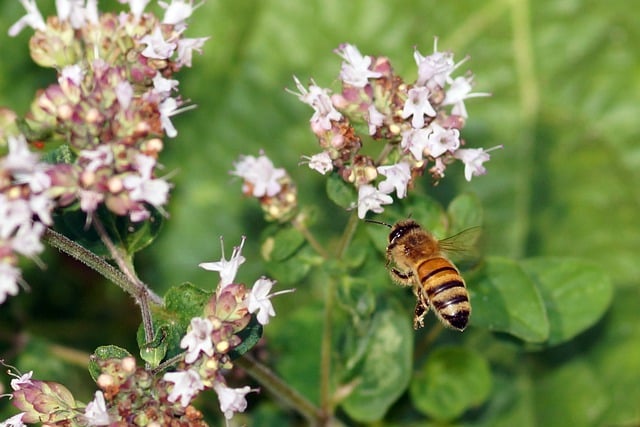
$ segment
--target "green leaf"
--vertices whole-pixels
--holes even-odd
[[[169,345],[168,336],[169,338],[169,327],[165,325],[162,325],[155,330],[154,338],[151,342],[145,343],[140,347],[140,357],[153,368],[157,367],[166,356]]]
[[[305,246],[289,258],[283,261],[275,262],[267,262],[266,266],[268,275],[272,276],[282,283],[289,284],[295,284],[302,280],[309,272],[313,264],[316,263],[317,256],[309,246]]]
[[[588,343],[591,350],[586,356],[591,362],[591,370],[598,375],[610,399],[609,404],[602,418],[600,425],[623,426],[637,425],[640,420],[640,386],[640,330],[637,326],[640,319],[638,308],[638,301],[640,301],[640,288],[636,286],[626,289],[619,289],[615,294],[611,308],[601,323],[595,328],[597,333]]]
[[[356,191],[352,184],[345,182],[339,175],[334,173],[329,176],[327,180],[326,189],[329,199],[339,206],[345,209],[349,209],[353,206],[357,199]]]
[[[469,349],[461,347],[440,347],[430,353],[424,364],[412,379],[410,390],[411,399],[416,408],[423,413],[435,419],[444,421],[456,419],[466,411],[480,405],[488,398],[492,383],[492,378],[488,361],[481,355]]]
[[[165,218],[155,208],[147,207],[151,215],[146,221],[132,222],[128,216],[119,216],[107,210],[104,206],[100,206],[96,212],[96,214],[102,223],[111,241],[119,248],[123,249],[127,254],[131,255],[149,245],[157,236]],[[110,253],[103,243],[95,230],[91,227],[87,228],[87,214],[79,209],[79,205],[75,204],[71,206],[61,210],[54,215],[54,228],[63,234],[97,255],[111,257]]]
[[[258,322],[256,317],[254,315],[247,327],[238,333],[237,335],[242,341],[239,345],[229,352],[229,357],[233,360],[241,356],[253,348],[259,341],[263,334],[263,326]]]
[[[113,345],[107,345],[98,347],[90,358],[88,368],[90,374],[93,380],[97,381],[98,376],[102,373],[99,364],[96,362],[100,360],[115,359],[122,359],[126,357],[130,357],[132,355],[127,350],[117,346]]]
[[[352,392],[341,404],[342,409],[355,420],[361,422],[372,422],[382,419],[390,407],[405,390],[411,377],[411,372],[413,345],[413,332],[405,312],[388,307],[381,308],[375,313],[371,326],[371,336],[363,339],[368,339],[369,346],[361,362],[353,373],[355,386]]]
[[[613,289],[607,274],[596,265],[577,259],[543,257],[524,260],[521,264],[526,273],[531,277],[541,294],[545,305],[550,327],[547,345],[556,345],[571,339],[581,332],[593,325],[604,313],[609,306],[613,293]]]
[[[449,234],[453,234],[472,227],[481,226],[483,221],[483,212],[481,202],[475,193],[463,193],[452,200],[448,206],[447,211],[450,221]]]
[[[185,282],[178,285],[172,286],[166,293],[164,297],[166,310],[172,313],[179,321],[185,329],[189,324],[191,319],[195,317],[201,317],[204,311],[204,308],[214,292],[204,290],[188,282]]]
[[[571,425],[580,426],[590,426],[603,425],[598,421],[608,405],[610,398],[610,390],[596,377],[597,373],[580,358],[575,358],[565,363],[548,372],[537,381],[535,389],[535,412],[540,426],[549,427],[565,427],[569,419]]]
[[[276,262],[284,260],[293,255],[305,242],[304,236],[296,229],[290,226],[276,228],[277,229],[274,234],[267,237],[264,241],[261,248],[261,254],[266,261],[272,261]]]
[[[480,272],[470,277],[468,282],[472,308],[470,324],[477,327],[483,327],[493,331],[506,332],[528,342],[541,342],[547,340],[549,336],[549,323],[542,298],[535,284],[525,273],[518,263],[507,259],[495,257],[489,257]]]

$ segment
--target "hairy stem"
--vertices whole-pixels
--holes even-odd
[[[49,228],[46,228],[43,238],[46,243],[55,248],[81,262],[94,270],[121,288],[127,293],[133,295],[135,290],[135,284],[131,283],[127,276],[122,272],[114,267],[105,260],[77,243],[69,239],[65,236]]]
[[[146,343],[153,341],[153,327],[150,306],[150,301],[156,302],[161,299],[151,291],[150,288],[139,279],[136,274],[130,258],[121,252],[114,244],[109,237],[107,232],[98,217],[95,214],[92,218],[92,223],[98,234],[123,273],[124,273],[133,285],[133,292],[129,293],[134,297],[140,308]]]

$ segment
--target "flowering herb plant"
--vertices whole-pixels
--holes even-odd
[[[34,0],[20,0],[27,13],[8,30],[11,37],[28,27],[35,30],[28,46],[34,63],[56,71],[56,82],[38,92],[24,118],[4,107],[0,114],[0,304],[28,288],[19,265],[25,259],[41,264],[38,256],[48,244],[85,263],[131,295],[140,311],[141,324],[137,334],[138,354],[112,344],[98,347],[88,360],[88,370],[97,388],[85,403],[59,382],[38,379],[38,371],[23,372],[7,364],[11,381],[6,396],[20,412],[3,421],[0,426],[20,426],[39,423],[49,426],[208,426],[196,399],[212,390],[226,426],[248,409],[247,398],[264,389],[312,425],[336,425],[341,422],[379,423],[407,390],[411,413],[447,423],[490,400],[492,373],[487,357],[458,336],[450,339],[457,345],[437,346],[417,371],[413,373],[414,335],[411,325],[410,296],[388,283],[383,258],[389,230],[373,225],[359,226],[373,214],[382,214],[385,221],[415,218],[440,238],[483,223],[479,200],[468,192],[453,198],[446,210],[420,190],[460,170],[466,182],[487,173],[485,164],[500,145],[484,149],[465,139],[463,129],[469,119],[466,102],[490,94],[473,91],[474,77],[462,70],[469,58],[455,62],[453,52],[441,51],[436,40],[429,55],[414,49],[417,78],[409,81],[396,74],[388,57],[363,55],[354,44],[341,44],[334,52],[342,59],[337,92],[294,77],[290,93],[313,109],[309,125],[319,144],[300,159],[326,182],[326,195],[347,219],[340,234],[315,237],[316,208],[302,205],[291,173],[275,165],[265,152],[239,154],[229,173],[241,181],[242,194],[258,200],[268,225],[261,238],[261,251],[269,277],[261,275],[250,287],[235,278],[245,262],[243,236],[228,260],[221,237],[221,260],[199,263],[199,268],[219,274],[216,284],[203,288],[187,283],[173,286],[161,297],[135,273],[134,254],[153,242],[170,213],[171,171],[163,171],[162,151],[178,134],[171,117],[195,107],[180,94],[177,73],[192,64],[193,52],[201,53],[208,37],[187,38],[188,20],[199,5],[190,0],[158,2],[163,11],[161,18],[146,10],[149,0],[121,0],[129,9],[117,14],[98,11],[97,0],[56,0],[56,15],[44,20]],[[483,336],[489,331],[504,333],[529,344],[555,345],[569,340],[596,321],[608,304],[606,275],[581,261],[538,262],[476,256],[461,267],[468,280],[473,311],[467,336]],[[264,329],[276,314],[271,298],[295,291],[288,299],[296,302],[320,292],[322,329],[296,336],[317,347],[318,384],[303,376],[281,379],[254,356]],[[568,315],[547,294],[552,289],[562,289],[561,273],[568,270],[585,272],[602,285],[602,302],[569,328],[557,329]],[[242,367],[258,384],[235,387],[228,378]],[[300,367],[308,362],[295,357],[306,346],[289,342],[292,363]],[[432,325],[423,345],[435,343],[443,328]],[[461,387],[440,398],[437,382]],[[303,312],[304,320],[314,319],[319,311]]]

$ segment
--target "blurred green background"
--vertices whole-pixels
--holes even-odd
[[[199,107],[174,118],[179,136],[166,142],[162,160],[175,185],[168,210],[171,216],[155,245],[139,254],[140,275],[160,293],[173,284],[188,281],[204,286],[214,286],[218,276],[197,268],[197,263],[220,259],[219,236],[224,234],[228,253],[244,233],[248,238],[240,278],[251,284],[264,270],[259,257],[259,236],[265,224],[257,202],[241,196],[241,183],[227,173],[239,155],[265,152],[277,166],[285,167],[299,185],[301,204],[325,205],[316,227],[342,228],[349,214],[325,201],[323,177],[298,164],[300,157],[319,151],[307,124],[312,111],[283,89],[293,88],[292,75],[335,88],[341,60],[331,51],[343,42],[355,43],[364,54],[388,56],[398,73],[410,81],[416,75],[413,46],[423,54],[431,53],[434,35],[439,37],[439,50],[453,50],[458,60],[471,55],[460,71],[473,70],[477,91],[493,93],[493,97],[468,101],[469,120],[462,134],[471,148],[503,144],[505,149],[493,152],[487,175],[465,183],[461,166],[451,167],[440,187],[424,189],[445,203],[462,190],[476,193],[484,206],[485,253],[516,258],[541,255],[577,256],[599,263],[610,273],[616,288],[612,307],[599,324],[580,339],[536,360],[559,368],[555,376],[536,378],[521,387],[530,391],[521,410],[530,425],[549,425],[550,420],[570,421],[571,403],[545,398],[544,389],[559,381],[577,381],[593,393],[595,416],[580,418],[588,425],[636,425],[640,420],[640,225],[640,128],[640,5],[623,0],[497,1],[287,1],[206,1],[190,19],[189,37],[211,36],[202,56],[194,55],[193,68],[179,72],[181,94]],[[49,251],[42,256],[48,266],[45,284],[40,271],[31,267],[25,275],[31,288],[0,307],[2,347],[9,361],[23,342],[16,339],[15,330],[34,338],[26,345],[35,346],[51,341],[89,353],[96,345],[112,343],[133,349],[137,315],[132,303],[116,288],[101,283],[94,274]],[[55,80],[53,72],[35,67],[28,56],[29,29],[11,40],[5,32],[24,12],[16,0],[0,4],[0,104],[25,114],[36,90]],[[291,302],[284,297],[275,301],[274,329],[285,329]],[[69,370],[52,362],[50,379],[69,375]],[[120,10],[114,2],[100,1],[102,10]],[[31,352],[39,362],[51,348]],[[41,10],[53,11],[52,2],[40,1]],[[77,381],[87,381],[79,369]]]

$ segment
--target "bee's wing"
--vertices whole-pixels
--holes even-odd
[[[475,245],[479,239],[483,228],[479,226],[473,226],[465,229],[453,235],[439,241],[439,245],[442,251],[443,251],[454,258],[459,259],[475,258],[476,252]]]

